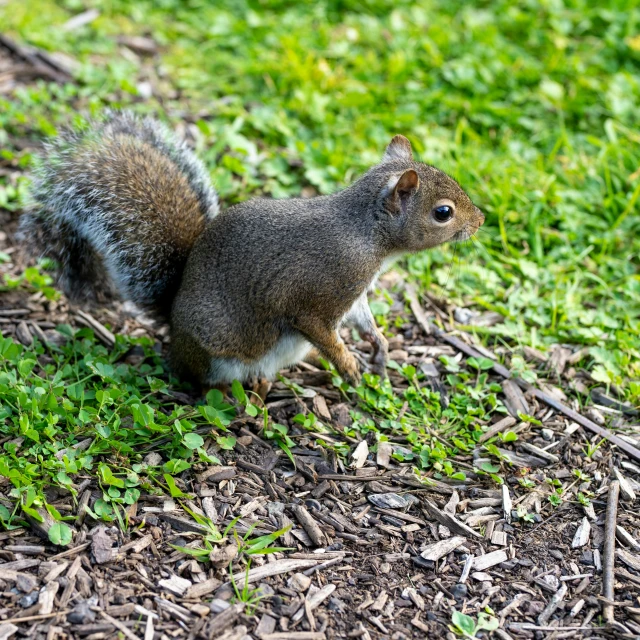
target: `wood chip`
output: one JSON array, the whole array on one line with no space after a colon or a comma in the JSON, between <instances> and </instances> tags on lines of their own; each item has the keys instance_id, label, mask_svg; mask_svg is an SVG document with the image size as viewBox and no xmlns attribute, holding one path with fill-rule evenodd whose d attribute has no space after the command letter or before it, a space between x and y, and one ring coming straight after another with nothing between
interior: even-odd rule
<instances>
[{"instance_id":1,"label":"wood chip","mask_svg":"<svg viewBox=\"0 0 640 640\"><path fill-rule=\"evenodd\" d=\"M197 475L197 479L201 483L207 482L212 483L231 479L235 477L237 473L237 469L233 466L210 466L203 472Z\"/></svg>"},{"instance_id":2,"label":"wood chip","mask_svg":"<svg viewBox=\"0 0 640 640\"><path fill-rule=\"evenodd\" d=\"M309 587L311 583L311 577L299 572L294 574L288 579L287 584L288 587L300 593L306 592Z\"/></svg>"},{"instance_id":3,"label":"wood chip","mask_svg":"<svg viewBox=\"0 0 640 640\"><path fill-rule=\"evenodd\" d=\"M49 615L53 610L55 596L59 588L59 582L54 581L47 584L45 588L40 591L38 601L39 609L38 613L41 615Z\"/></svg>"},{"instance_id":4,"label":"wood chip","mask_svg":"<svg viewBox=\"0 0 640 640\"><path fill-rule=\"evenodd\" d=\"M247 573L243 571L234 574L233 578L235 583L238 588L243 588L246 580L250 584L268 577L311 567L322 563L323 559L318 557L318 560L312 559L288 559L278 560L252 569ZM232 584L229 582L224 585Z\"/></svg>"},{"instance_id":5,"label":"wood chip","mask_svg":"<svg viewBox=\"0 0 640 640\"><path fill-rule=\"evenodd\" d=\"M176 575L172 575L169 579L158 580L158 585L176 595L181 596L192 586L191 581Z\"/></svg>"},{"instance_id":6,"label":"wood chip","mask_svg":"<svg viewBox=\"0 0 640 640\"><path fill-rule=\"evenodd\" d=\"M43 581L45 584L52 581L56 579L65 571L69 564L69 562L62 562L55 565L48 573L43 579Z\"/></svg>"},{"instance_id":7,"label":"wood chip","mask_svg":"<svg viewBox=\"0 0 640 640\"><path fill-rule=\"evenodd\" d=\"M438 507L428 500L424 500L424 505L429 515L454 533L467 537L482 538L481 534L472 529L468 526L460 521L439 509Z\"/></svg>"},{"instance_id":8,"label":"wood chip","mask_svg":"<svg viewBox=\"0 0 640 640\"><path fill-rule=\"evenodd\" d=\"M507 546L508 542L508 537L505 531L494 531L491 536L491 543L498 546Z\"/></svg>"},{"instance_id":9,"label":"wood chip","mask_svg":"<svg viewBox=\"0 0 640 640\"><path fill-rule=\"evenodd\" d=\"M315 593L306 597L308 611L312 611L315 609L335 591L337 585L331 584L327 584ZM305 613L305 607L301 607L292 617L292 621L295 622L301 620Z\"/></svg>"},{"instance_id":10,"label":"wood chip","mask_svg":"<svg viewBox=\"0 0 640 640\"><path fill-rule=\"evenodd\" d=\"M173 530L180 532L192 532L205 535L209 533L208 529L204 526L198 524L193 521L173 515L169 513L164 512L157 514L157 517L163 520L169 524Z\"/></svg>"},{"instance_id":11,"label":"wood chip","mask_svg":"<svg viewBox=\"0 0 640 640\"><path fill-rule=\"evenodd\" d=\"M75 15L60 26L60 30L67 32L76 30L94 21L100 16L100 12L96 9L89 9L87 10Z\"/></svg>"},{"instance_id":12,"label":"wood chip","mask_svg":"<svg viewBox=\"0 0 640 640\"><path fill-rule=\"evenodd\" d=\"M537 621L538 625L543 626L547 624L553 614L562 602L567 592L568 588L566 584L562 583L560 587L552 597L545 608L538 617Z\"/></svg>"},{"instance_id":13,"label":"wood chip","mask_svg":"<svg viewBox=\"0 0 640 640\"><path fill-rule=\"evenodd\" d=\"M618 525L616 527L616 538L623 544L631 548L636 551L640 551L640 545L622 526Z\"/></svg>"},{"instance_id":14,"label":"wood chip","mask_svg":"<svg viewBox=\"0 0 640 640\"><path fill-rule=\"evenodd\" d=\"M578 548L586 545L589 539L591 528L591 526L587 517L584 517L578 527L575 533L572 543L572 548Z\"/></svg>"},{"instance_id":15,"label":"wood chip","mask_svg":"<svg viewBox=\"0 0 640 640\"><path fill-rule=\"evenodd\" d=\"M416 616L411 620L411 624L417 628L424 633L430 635L425 635L425 638L429 638L432 630L428 625L421 621L419 617L419 613L416 613Z\"/></svg>"},{"instance_id":16,"label":"wood chip","mask_svg":"<svg viewBox=\"0 0 640 640\"><path fill-rule=\"evenodd\" d=\"M33 337L30 331L28 326L25 321L21 321L17 326L15 331L15 335L18 341L25 346L31 346L33 343Z\"/></svg>"},{"instance_id":17,"label":"wood chip","mask_svg":"<svg viewBox=\"0 0 640 640\"><path fill-rule=\"evenodd\" d=\"M184 599L199 599L215 591L222 583L221 581L215 578L210 578L202 582L194 584L188 588L184 594Z\"/></svg>"},{"instance_id":18,"label":"wood chip","mask_svg":"<svg viewBox=\"0 0 640 640\"><path fill-rule=\"evenodd\" d=\"M389 465L391 457L393 450L392 444L386 441L382 441L378 443L378 447L376 457L376 464L380 467L387 468Z\"/></svg>"},{"instance_id":19,"label":"wood chip","mask_svg":"<svg viewBox=\"0 0 640 640\"><path fill-rule=\"evenodd\" d=\"M493 425L490 426L480 437L478 441L481 444L494 437L503 431L515 425L517 421L513 416L507 416Z\"/></svg>"},{"instance_id":20,"label":"wood chip","mask_svg":"<svg viewBox=\"0 0 640 640\"><path fill-rule=\"evenodd\" d=\"M104 527L100 527L94 531L92 539L91 548L95 560L98 564L102 564L110 562L115 557L116 551L113 547L114 540L107 534Z\"/></svg>"},{"instance_id":21,"label":"wood chip","mask_svg":"<svg viewBox=\"0 0 640 640\"><path fill-rule=\"evenodd\" d=\"M268 614L263 614L255 630L254 635L258 638L262 638L266 635L274 632L276 624L276 619Z\"/></svg>"},{"instance_id":22,"label":"wood chip","mask_svg":"<svg viewBox=\"0 0 640 640\"><path fill-rule=\"evenodd\" d=\"M502 387L505 397L505 404L509 412L514 418L518 418L520 414L530 415L531 411L523 393L514 380L510 379L505 379L502 383Z\"/></svg>"},{"instance_id":23,"label":"wood chip","mask_svg":"<svg viewBox=\"0 0 640 640\"><path fill-rule=\"evenodd\" d=\"M224 631L234 624L236 620L240 617L245 607L244 602L237 602L226 609L210 620L206 628L207 634L203 637L210 638L216 638Z\"/></svg>"},{"instance_id":24,"label":"wood chip","mask_svg":"<svg viewBox=\"0 0 640 640\"><path fill-rule=\"evenodd\" d=\"M426 335L431 335L432 332L431 325L425 313L423 308L420 304L414 288L410 283L405 284L405 288L412 312L416 318L416 319L424 331Z\"/></svg>"},{"instance_id":25,"label":"wood chip","mask_svg":"<svg viewBox=\"0 0 640 640\"><path fill-rule=\"evenodd\" d=\"M623 563L632 568L636 570L640 571L640 556L631 553L623 549L616 549L615 552L615 556L619 558Z\"/></svg>"},{"instance_id":26,"label":"wood chip","mask_svg":"<svg viewBox=\"0 0 640 640\"><path fill-rule=\"evenodd\" d=\"M401 509L406 508L409 504L405 498L398 494L391 492L389 493L374 493L367 496L367 498L374 506L384 509Z\"/></svg>"},{"instance_id":27,"label":"wood chip","mask_svg":"<svg viewBox=\"0 0 640 640\"><path fill-rule=\"evenodd\" d=\"M472 555L468 555L465 561L461 575L458 581L460 583L465 583L469 576L471 570L473 566L476 557Z\"/></svg>"},{"instance_id":28,"label":"wood chip","mask_svg":"<svg viewBox=\"0 0 640 640\"><path fill-rule=\"evenodd\" d=\"M392 563L400 561L409 559L411 557L409 553L399 553L390 553L383 556L385 562Z\"/></svg>"},{"instance_id":29,"label":"wood chip","mask_svg":"<svg viewBox=\"0 0 640 640\"><path fill-rule=\"evenodd\" d=\"M435 542L426 546L421 552L420 555L424 560L437 561L450 553L466 542L466 538L462 536L453 536L453 537Z\"/></svg>"},{"instance_id":30,"label":"wood chip","mask_svg":"<svg viewBox=\"0 0 640 640\"><path fill-rule=\"evenodd\" d=\"M382 611L385 606L389 596L387 592L383 590L378 595L372 604L371 603L370 609L374 611Z\"/></svg>"},{"instance_id":31,"label":"wood chip","mask_svg":"<svg viewBox=\"0 0 640 640\"><path fill-rule=\"evenodd\" d=\"M300 505L292 505L291 510L304 529L315 546L320 547L326 546L326 539L322 531L319 526L304 506Z\"/></svg>"},{"instance_id":32,"label":"wood chip","mask_svg":"<svg viewBox=\"0 0 640 640\"><path fill-rule=\"evenodd\" d=\"M513 507L513 505L509 490L506 484L503 484L501 488L501 494L503 515L507 523L511 523L512 518L511 514Z\"/></svg>"},{"instance_id":33,"label":"wood chip","mask_svg":"<svg viewBox=\"0 0 640 640\"><path fill-rule=\"evenodd\" d=\"M238 546L235 541L221 548L214 548L209 555L209 559L213 567L220 569L226 568L236 557L238 553Z\"/></svg>"},{"instance_id":34,"label":"wood chip","mask_svg":"<svg viewBox=\"0 0 640 640\"><path fill-rule=\"evenodd\" d=\"M366 461L369 454L369 449L366 440L362 440L357 446L352 453L352 467L356 469L363 467Z\"/></svg>"},{"instance_id":35,"label":"wood chip","mask_svg":"<svg viewBox=\"0 0 640 640\"><path fill-rule=\"evenodd\" d=\"M190 605L189 609L194 613L199 616L203 618L208 616L211 612L209 607L204 605L200 603L195 603Z\"/></svg>"},{"instance_id":36,"label":"wood chip","mask_svg":"<svg viewBox=\"0 0 640 640\"><path fill-rule=\"evenodd\" d=\"M11 637L18 631L18 627L11 623L6 622L0 625L0 640L7 640Z\"/></svg>"},{"instance_id":37,"label":"wood chip","mask_svg":"<svg viewBox=\"0 0 640 640\"><path fill-rule=\"evenodd\" d=\"M129 640L140 640L139 637L129 630L128 627L105 612L101 610L99 613L104 619L124 634L126 638L129 638Z\"/></svg>"},{"instance_id":38,"label":"wood chip","mask_svg":"<svg viewBox=\"0 0 640 640\"><path fill-rule=\"evenodd\" d=\"M620 486L620 496L623 500L632 502L636 500L636 495L628 480L626 479L617 467L614 467L613 471L616 478L619 482Z\"/></svg>"},{"instance_id":39,"label":"wood chip","mask_svg":"<svg viewBox=\"0 0 640 640\"><path fill-rule=\"evenodd\" d=\"M278 632L261 635L261 640L326 640L326 636L324 632L310 631L305 631L301 632Z\"/></svg>"},{"instance_id":40,"label":"wood chip","mask_svg":"<svg viewBox=\"0 0 640 640\"><path fill-rule=\"evenodd\" d=\"M558 463L561 459L559 457L549 452L529 443L525 442L519 443L520 448L532 454L537 457L554 464Z\"/></svg>"},{"instance_id":41,"label":"wood chip","mask_svg":"<svg viewBox=\"0 0 640 640\"><path fill-rule=\"evenodd\" d=\"M164 598L155 596L154 601L159 608L167 612L170 616L187 624L193 623L193 614L186 608Z\"/></svg>"},{"instance_id":42,"label":"wood chip","mask_svg":"<svg viewBox=\"0 0 640 640\"><path fill-rule=\"evenodd\" d=\"M403 597L408 597L413 603L419 611L424 611L425 607L425 601L415 588L409 587L403 591Z\"/></svg>"},{"instance_id":43,"label":"wood chip","mask_svg":"<svg viewBox=\"0 0 640 640\"><path fill-rule=\"evenodd\" d=\"M45 552L45 547L38 545L6 545L4 548L5 551L9 551L15 553L20 553L26 555L43 555Z\"/></svg>"},{"instance_id":44,"label":"wood chip","mask_svg":"<svg viewBox=\"0 0 640 640\"><path fill-rule=\"evenodd\" d=\"M152 543L153 539L152 534L147 534L120 547L119 552L121 554L126 552L131 551L135 553L139 553Z\"/></svg>"},{"instance_id":45,"label":"wood chip","mask_svg":"<svg viewBox=\"0 0 640 640\"><path fill-rule=\"evenodd\" d=\"M87 488L82 494L78 502L77 513L75 523L76 527L80 527L84 521L87 513L86 508L89 504L91 497L91 491Z\"/></svg>"},{"instance_id":46,"label":"wood chip","mask_svg":"<svg viewBox=\"0 0 640 640\"><path fill-rule=\"evenodd\" d=\"M425 520L404 512L395 510L379 508L376 506L375 511L382 514L387 515L412 523L424 526L426 524Z\"/></svg>"},{"instance_id":47,"label":"wood chip","mask_svg":"<svg viewBox=\"0 0 640 640\"><path fill-rule=\"evenodd\" d=\"M76 556L83 551L87 549L91 546L91 542L86 542L69 549L65 550L65 551L55 555L48 558L50 562L51 561L62 559L64 558Z\"/></svg>"},{"instance_id":48,"label":"wood chip","mask_svg":"<svg viewBox=\"0 0 640 640\"><path fill-rule=\"evenodd\" d=\"M153 620L153 616L148 616L146 621L145 630L144 640L154 640L155 633Z\"/></svg>"},{"instance_id":49,"label":"wood chip","mask_svg":"<svg viewBox=\"0 0 640 640\"><path fill-rule=\"evenodd\" d=\"M485 572L476 571L478 572L472 572L471 577L475 580L481 582L491 582L493 581L493 577L489 574Z\"/></svg>"},{"instance_id":50,"label":"wood chip","mask_svg":"<svg viewBox=\"0 0 640 640\"><path fill-rule=\"evenodd\" d=\"M503 550L497 550L481 556L476 556L474 563L474 568L479 571L482 571L506 561L508 558L507 553Z\"/></svg>"},{"instance_id":51,"label":"wood chip","mask_svg":"<svg viewBox=\"0 0 640 640\"><path fill-rule=\"evenodd\" d=\"M36 559L21 559L1 564L0 565L0 570L8 570L19 571L37 566L41 564L41 561Z\"/></svg>"}]
</instances>

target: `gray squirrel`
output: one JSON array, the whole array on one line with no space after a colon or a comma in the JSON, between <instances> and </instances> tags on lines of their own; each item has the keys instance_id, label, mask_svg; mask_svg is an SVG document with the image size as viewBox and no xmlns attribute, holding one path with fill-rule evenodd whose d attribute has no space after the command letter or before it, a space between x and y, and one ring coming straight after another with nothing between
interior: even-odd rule
<instances>
[{"instance_id":1,"label":"gray squirrel","mask_svg":"<svg viewBox=\"0 0 640 640\"><path fill-rule=\"evenodd\" d=\"M359 365L338 334L342 326L354 327L372 346L372 371L385 375L388 343L377 327L367 302L367 291L388 262L395 257L475 235L485 218L457 182L436 168L414 160L410 143L403 135L393 137L380 162L349 187L332 195L303 199L252 199L220 211L218 198L203 164L163 125L151 118L140 119L130 113L112 112L82 132L67 132L49 145L32 186L32 203L21 219L20 232L35 252L59 262L59 282L72 301L90 299L107 289L170 323L170 364L177 375L206 387L259 378L273 379L279 370L304 360L313 347L336 367L339 374L355 387L360 381Z\"/></svg>"}]
</instances>

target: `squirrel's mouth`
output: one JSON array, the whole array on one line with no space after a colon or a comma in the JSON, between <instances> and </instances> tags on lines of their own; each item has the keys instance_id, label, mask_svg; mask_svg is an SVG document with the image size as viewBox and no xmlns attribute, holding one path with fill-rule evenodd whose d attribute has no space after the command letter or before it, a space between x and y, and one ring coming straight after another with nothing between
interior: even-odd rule
<instances>
[{"instance_id":1,"label":"squirrel's mouth","mask_svg":"<svg viewBox=\"0 0 640 640\"><path fill-rule=\"evenodd\" d=\"M478 231L482 225L484 221L484 216L479 224L467 224L459 231L454 235L453 240L457 242L458 241L464 241L468 240L474 236Z\"/></svg>"},{"instance_id":2,"label":"squirrel's mouth","mask_svg":"<svg viewBox=\"0 0 640 640\"><path fill-rule=\"evenodd\" d=\"M456 233L453 238L454 242L465 241L469 239L474 236L478 229L472 231L467 228L464 228Z\"/></svg>"}]
</instances>

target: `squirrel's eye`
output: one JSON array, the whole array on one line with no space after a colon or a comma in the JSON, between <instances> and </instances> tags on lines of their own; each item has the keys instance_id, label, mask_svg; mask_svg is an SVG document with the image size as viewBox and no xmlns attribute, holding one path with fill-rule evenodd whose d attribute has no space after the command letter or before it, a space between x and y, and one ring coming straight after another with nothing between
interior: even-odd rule
<instances>
[{"instance_id":1,"label":"squirrel's eye","mask_svg":"<svg viewBox=\"0 0 640 640\"><path fill-rule=\"evenodd\" d=\"M440 223L444 223L450 220L453 216L454 211L452 207L448 205L442 205L437 207L433 211L433 216L436 221Z\"/></svg>"}]
</instances>

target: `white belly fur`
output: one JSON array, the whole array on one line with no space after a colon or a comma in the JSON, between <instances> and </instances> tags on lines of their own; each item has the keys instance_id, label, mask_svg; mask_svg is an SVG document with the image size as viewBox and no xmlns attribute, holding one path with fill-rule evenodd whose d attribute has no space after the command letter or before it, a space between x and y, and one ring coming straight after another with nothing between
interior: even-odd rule
<instances>
[{"instance_id":1,"label":"white belly fur","mask_svg":"<svg viewBox=\"0 0 640 640\"><path fill-rule=\"evenodd\" d=\"M310 343L300 334L290 334L281 338L271 350L259 359L251 362L244 362L235 358L220 358L212 359L208 377L209 384L215 384L231 382L235 380L245 381L254 377L263 377L270 380L274 379L280 370L303 360L311 349Z\"/></svg>"}]
</instances>

